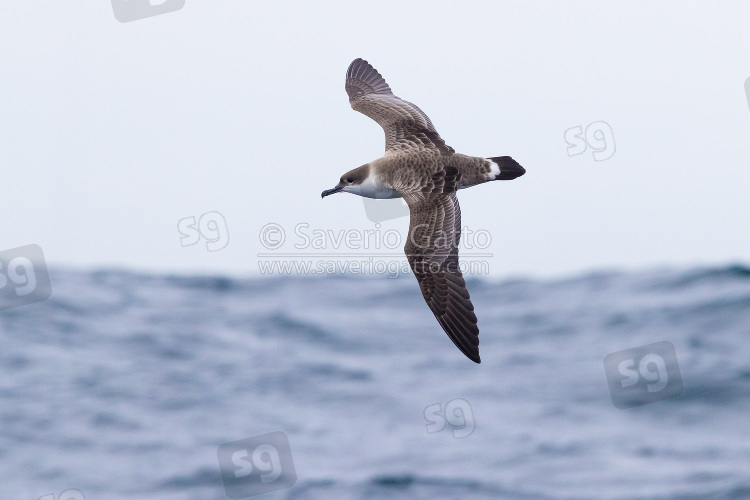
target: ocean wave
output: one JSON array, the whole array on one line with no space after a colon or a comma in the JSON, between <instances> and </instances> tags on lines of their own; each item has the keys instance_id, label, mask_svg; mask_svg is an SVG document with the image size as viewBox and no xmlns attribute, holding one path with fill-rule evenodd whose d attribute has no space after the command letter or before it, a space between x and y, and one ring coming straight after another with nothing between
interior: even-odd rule
<instances>
[{"instance_id":1,"label":"ocean wave","mask_svg":"<svg viewBox=\"0 0 750 500\"><path fill-rule=\"evenodd\" d=\"M119 270L51 272L53 295L49 300L0 312L0 455L8 466L0 469L0 479L9 498L38 498L44 494L76 487L90 498L161 500L226 499L215 452L221 444L282 430L288 437L298 476L297 485L276 494L278 498L323 499L417 499L494 498L623 500L746 498L750 493L746 480L750 435L744 423L750 404L750 268L738 265L704 269L593 273L556 280L469 278L469 286L479 319L482 365L474 365L459 353L434 320L412 277L255 277L154 275ZM663 341L673 343L685 389L680 395L628 410L614 408L603 361L607 354ZM452 431L469 418L474 431L467 436ZM29 494L28 485L39 485L39 494Z\"/></svg>"}]
</instances>

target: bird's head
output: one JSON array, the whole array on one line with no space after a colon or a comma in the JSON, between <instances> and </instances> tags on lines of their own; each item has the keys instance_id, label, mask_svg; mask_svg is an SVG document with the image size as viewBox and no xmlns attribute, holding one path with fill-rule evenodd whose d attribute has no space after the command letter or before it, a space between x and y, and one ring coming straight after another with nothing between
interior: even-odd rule
<instances>
[{"instance_id":1,"label":"bird's head","mask_svg":"<svg viewBox=\"0 0 750 500\"><path fill-rule=\"evenodd\" d=\"M368 178L370 169L368 164L367 164L350 171L341 176L339 183L333 188L322 192L321 197L323 198L329 195L342 191L358 194L362 183Z\"/></svg>"}]
</instances>

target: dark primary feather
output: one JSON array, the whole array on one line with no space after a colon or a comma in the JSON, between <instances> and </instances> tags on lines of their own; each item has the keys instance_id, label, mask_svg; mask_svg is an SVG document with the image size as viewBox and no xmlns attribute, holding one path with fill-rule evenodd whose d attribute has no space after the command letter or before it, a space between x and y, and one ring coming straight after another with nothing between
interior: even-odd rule
<instances>
[{"instance_id":1,"label":"dark primary feather","mask_svg":"<svg viewBox=\"0 0 750 500\"><path fill-rule=\"evenodd\" d=\"M386 152L415 148L433 148L438 150L444 155L452 155L455 151L443 141L428 116L417 106L395 96L381 75L364 59L357 59L351 63L347 73L345 86L352 108L371 118L383 127L386 138Z\"/></svg>"},{"instance_id":2,"label":"dark primary feather","mask_svg":"<svg viewBox=\"0 0 750 500\"><path fill-rule=\"evenodd\" d=\"M459 268L458 247L460 240L461 214L455 191L461 176L454 167L446 167L443 171L433 174L431 183L420 192L403 194L410 209L410 219L409 236L404 249L411 267L417 279L425 301L443 329L458 348L471 360L480 363L477 320L464 279Z\"/></svg>"}]
</instances>

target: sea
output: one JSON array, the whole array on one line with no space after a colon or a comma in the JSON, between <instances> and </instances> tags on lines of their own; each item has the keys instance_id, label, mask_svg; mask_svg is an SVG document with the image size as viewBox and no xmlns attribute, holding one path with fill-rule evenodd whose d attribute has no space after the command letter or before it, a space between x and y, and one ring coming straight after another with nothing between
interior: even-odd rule
<instances>
[{"instance_id":1,"label":"sea","mask_svg":"<svg viewBox=\"0 0 750 500\"><path fill-rule=\"evenodd\" d=\"M51 298L0 311L0 500L222 500L230 498L289 499L594 499L750 499L750 266L730 266L594 272L558 279L497 279L470 276L467 281L479 320L481 364L472 363L449 341L426 306L413 277L313 276L254 277L150 274L121 270L51 269ZM624 404L620 390L642 391L644 399Z\"/></svg>"}]
</instances>

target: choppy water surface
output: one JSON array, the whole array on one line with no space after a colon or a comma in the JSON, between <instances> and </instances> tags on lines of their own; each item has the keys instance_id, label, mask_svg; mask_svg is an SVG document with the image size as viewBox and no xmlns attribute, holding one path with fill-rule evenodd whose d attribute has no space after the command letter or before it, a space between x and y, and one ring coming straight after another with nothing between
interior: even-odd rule
<instances>
[{"instance_id":1,"label":"choppy water surface","mask_svg":"<svg viewBox=\"0 0 750 500\"><path fill-rule=\"evenodd\" d=\"M739 267L630 274L602 273L555 281L468 281L480 321L482 365L474 365L454 347L425 306L413 276L398 279L333 277L321 278L280 277L244 280L226 278L153 276L123 272L52 271L52 299L0 312L0 476L3 499L29 500L75 488L88 499L207 500L226 498L217 456L219 445L281 430L288 436L297 476L296 485L258 498L343 499L741 499L750 497L750 268ZM682 396L625 410L613 407L602 361L606 354L661 341L674 344L684 385ZM470 427L436 429L424 416L450 404Z\"/></svg>"}]
</instances>

